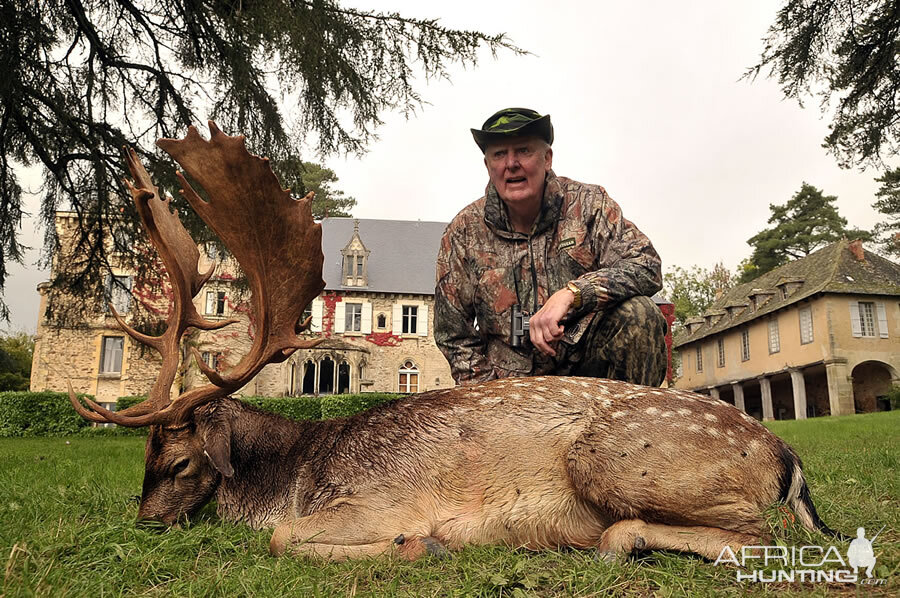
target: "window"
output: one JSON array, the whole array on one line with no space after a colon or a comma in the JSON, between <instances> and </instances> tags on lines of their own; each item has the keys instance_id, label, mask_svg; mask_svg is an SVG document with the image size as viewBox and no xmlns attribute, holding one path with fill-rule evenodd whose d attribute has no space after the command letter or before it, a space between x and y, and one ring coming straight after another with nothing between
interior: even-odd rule
<instances>
[{"instance_id":1,"label":"window","mask_svg":"<svg viewBox=\"0 0 900 598\"><path fill-rule=\"evenodd\" d=\"M353 276L353 255L346 255L344 259L345 265L345 276L349 278Z\"/></svg>"},{"instance_id":2,"label":"window","mask_svg":"<svg viewBox=\"0 0 900 598\"><path fill-rule=\"evenodd\" d=\"M225 310L225 298L226 296L225 291L207 291L206 296L206 306L205 313L208 315L223 315Z\"/></svg>"},{"instance_id":3,"label":"window","mask_svg":"<svg viewBox=\"0 0 900 598\"><path fill-rule=\"evenodd\" d=\"M724 339L720 337L717 341L718 363L717 362L718 367L724 367L725 363L725 358Z\"/></svg>"},{"instance_id":4,"label":"window","mask_svg":"<svg viewBox=\"0 0 900 598\"><path fill-rule=\"evenodd\" d=\"M411 361L406 361L400 369L399 372L399 393L413 393L418 392L418 377L419 373L415 364Z\"/></svg>"},{"instance_id":5,"label":"window","mask_svg":"<svg viewBox=\"0 0 900 598\"><path fill-rule=\"evenodd\" d=\"M418 306L408 306L404 305L402 308L402 334L415 334L417 329L417 322Z\"/></svg>"},{"instance_id":6,"label":"window","mask_svg":"<svg viewBox=\"0 0 900 598\"><path fill-rule=\"evenodd\" d=\"M696 352L697 372L703 372L702 347L701 346L697 346Z\"/></svg>"},{"instance_id":7,"label":"window","mask_svg":"<svg viewBox=\"0 0 900 598\"><path fill-rule=\"evenodd\" d=\"M218 355L214 352L204 351L201 355L203 361L206 366L213 370L217 370Z\"/></svg>"},{"instance_id":8,"label":"window","mask_svg":"<svg viewBox=\"0 0 900 598\"><path fill-rule=\"evenodd\" d=\"M860 317L860 321L862 336L867 337L872 337L876 336L875 332L874 303L870 302L859 302L858 306Z\"/></svg>"},{"instance_id":9,"label":"window","mask_svg":"<svg viewBox=\"0 0 900 598\"><path fill-rule=\"evenodd\" d=\"M107 276L105 288L105 297L107 302L112 305L116 312L122 315L126 314L130 309L132 280L130 276Z\"/></svg>"},{"instance_id":10,"label":"window","mask_svg":"<svg viewBox=\"0 0 900 598\"><path fill-rule=\"evenodd\" d=\"M850 302L852 331L854 337L867 337L872 338L877 337L888 338L889 334L886 312L884 303L880 302L875 302L859 301L861 302Z\"/></svg>"},{"instance_id":11,"label":"window","mask_svg":"<svg viewBox=\"0 0 900 598\"><path fill-rule=\"evenodd\" d=\"M377 327L380 329L384 329L386 326L386 317L384 313L380 313L377 318Z\"/></svg>"},{"instance_id":12,"label":"window","mask_svg":"<svg viewBox=\"0 0 900 598\"><path fill-rule=\"evenodd\" d=\"M205 244L205 252L208 259L214 261L219 258L219 251L214 243L209 242Z\"/></svg>"},{"instance_id":13,"label":"window","mask_svg":"<svg viewBox=\"0 0 900 598\"><path fill-rule=\"evenodd\" d=\"M363 276L363 272L364 258L362 255L356 255L356 276L361 278Z\"/></svg>"},{"instance_id":14,"label":"window","mask_svg":"<svg viewBox=\"0 0 900 598\"><path fill-rule=\"evenodd\" d=\"M780 351L780 342L778 320L773 318L768 321L768 334L769 352L771 355Z\"/></svg>"},{"instance_id":15,"label":"window","mask_svg":"<svg viewBox=\"0 0 900 598\"><path fill-rule=\"evenodd\" d=\"M362 303L345 303L345 332L361 332L362 316Z\"/></svg>"},{"instance_id":16,"label":"window","mask_svg":"<svg viewBox=\"0 0 900 598\"><path fill-rule=\"evenodd\" d=\"M121 374L122 366L124 341L124 337L106 337L102 337L100 373L106 375Z\"/></svg>"},{"instance_id":17,"label":"window","mask_svg":"<svg viewBox=\"0 0 900 598\"><path fill-rule=\"evenodd\" d=\"M745 329L741 333L741 357L742 361L747 361L750 357L749 331Z\"/></svg>"},{"instance_id":18,"label":"window","mask_svg":"<svg viewBox=\"0 0 900 598\"><path fill-rule=\"evenodd\" d=\"M811 307L809 306L803 306L799 310L800 340L801 344L807 344L813 342L813 329Z\"/></svg>"}]
</instances>

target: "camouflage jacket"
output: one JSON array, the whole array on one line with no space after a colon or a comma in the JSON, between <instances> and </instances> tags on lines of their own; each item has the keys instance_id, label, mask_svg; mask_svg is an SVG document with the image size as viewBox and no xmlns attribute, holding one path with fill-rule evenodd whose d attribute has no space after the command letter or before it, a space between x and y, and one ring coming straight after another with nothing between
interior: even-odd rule
<instances>
[{"instance_id":1,"label":"camouflage jacket","mask_svg":"<svg viewBox=\"0 0 900 598\"><path fill-rule=\"evenodd\" d=\"M564 342L575 344L596 314L632 296L652 295L661 289L660 259L648 238L623 216L620 208L600 186L580 183L548 172L541 211L530 235L515 232L508 219L507 211L492 184L488 185L485 196L463 209L448 226L442 239L437 262L434 336L438 345L450 364L452 374L457 383L472 383L510 376L526 376L536 372L535 359L541 360L528 342L520 348L510 347L511 309L516 303L530 316L555 292L574 279L583 296L583 306L567 318Z\"/></svg>"}]
</instances>

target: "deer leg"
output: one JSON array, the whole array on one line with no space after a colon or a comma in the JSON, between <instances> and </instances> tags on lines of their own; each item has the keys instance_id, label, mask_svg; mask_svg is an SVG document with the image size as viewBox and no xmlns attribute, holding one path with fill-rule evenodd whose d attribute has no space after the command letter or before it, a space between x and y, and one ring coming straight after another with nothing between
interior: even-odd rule
<instances>
[{"instance_id":1,"label":"deer leg","mask_svg":"<svg viewBox=\"0 0 900 598\"><path fill-rule=\"evenodd\" d=\"M323 556L337 560L394 554L413 561L424 555L444 556L449 552L437 539L422 533L409 533L396 535L397 529L390 529L390 519L374 518L370 511L341 506L282 523L275 530L270 542L270 554L279 556L289 549L297 553Z\"/></svg>"},{"instance_id":2,"label":"deer leg","mask_svg":"<svg viewBox=\"0 0 900 598\"><path fill-rule=\"evenodd\" d=\"M680 526L649 523L636 519L619 521L607 528L601 537L598 549L603 555L616 555L629 554L635 550L653 549L672 550L695 553L711 560L717 559L726 546L737 552L744 545L758 545L761 540L758 536L713 527L699 526Z\"/></svg>"}]
</instances>

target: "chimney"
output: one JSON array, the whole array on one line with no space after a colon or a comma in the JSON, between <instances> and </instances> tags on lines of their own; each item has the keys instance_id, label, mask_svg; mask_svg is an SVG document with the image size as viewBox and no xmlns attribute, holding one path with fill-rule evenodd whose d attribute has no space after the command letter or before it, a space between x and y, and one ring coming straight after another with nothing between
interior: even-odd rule
<instances>
[{"instance_id":1,"label":"chimney","mask_svg":"<svg viewBox=\"0 0 900 598\"><path fill-rule=\"evenodd\" d=\"M850 242L848 247L851 252L858 261L863 262L865 261L864 248L863 250L862 242L859 238L855 240Z\"/></svg>"}]
</instances>

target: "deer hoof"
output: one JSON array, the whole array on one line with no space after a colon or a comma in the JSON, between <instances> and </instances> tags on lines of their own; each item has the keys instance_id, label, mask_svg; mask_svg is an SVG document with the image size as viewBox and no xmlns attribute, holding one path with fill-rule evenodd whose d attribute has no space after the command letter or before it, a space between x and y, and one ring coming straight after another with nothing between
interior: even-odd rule
<instances>
[{"instance_id":1,"label":"deer hoof","mask_svg":"<svg viewBox=\"0 0 900 598\"><path fill-rule=\"evenodd\" d=\"M646 543L645 539L641 536L636 536L634 540L633 549L636 550L642 550L646 548Z\"/></svg>"},{"instance_id":2,"label":"deer hoof","mask_svg":"<svg viewBox=\"0 0 900 598\"><path fill-rule=\"evenodd\" d=\"M404 534L401 534L394 538L393 543L397 545L402 545L404 544L406 540Z\"/></svg>"},{"instance_id":3,"label":"deer hoof","mask_svg":"<svg viewBox=\"0 0 900 598\"><path fill-rule=\"evenodd\" d=\"M438 540L432 537L426 537L421 540L426 549L426 554L443 560L450 557L450 551Z\"/></svg>"}]
</instances>

